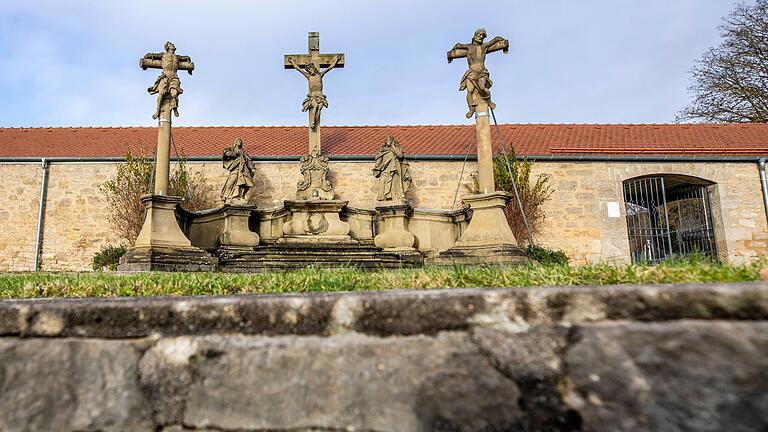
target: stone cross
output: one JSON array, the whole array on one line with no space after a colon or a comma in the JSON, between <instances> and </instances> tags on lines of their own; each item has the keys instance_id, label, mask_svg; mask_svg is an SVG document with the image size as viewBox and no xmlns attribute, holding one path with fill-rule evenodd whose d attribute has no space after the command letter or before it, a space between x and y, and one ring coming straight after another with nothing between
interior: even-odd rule
<instances>
[{"instance_id":1,"label":"stone cross","mask_svg":"<svg viewBox=\"0 0 768 432\"><path fill-rule=\"evenodd\" d=\"M307 97L303 103L303 111L309 111L309 148L308 154L312 154L314 149L321 155L320 134L320 113L323 108L328 106L327 100L322 91L322 77L332 69L344 67L344 53L326 54L321 54L319 47L319 32L308 32L308 54L290 54L284 56L284 69L296 69L307 78L309 90ZM322 67L327 69L321 71Z\"/></svg>"},{"instance_id":2,"label":"stone cross","mask_svg":"<svg viewBox=\"0 0 768 432\"><path fill-rule=\"evenodd\" d=\"M475 31L471 44L465 44L457 43L447 54L449 64L453 59L466 57L468 62L468 69L463 76L460 85L460 91L466 89L469 110L466 117L470 118L474 113L476 121L476 137L478 152L478 180L481 194L495 192L495 185L493 173L492 148L489 115L489 108L494 109L495 105L491 100L490 89L492 85L488 71L485 67L485 54L501 50L508 53L509 41L497 36L487 43L483 43L487 32L481 28Z\"/></svg>"},{"instance_id":3,"label":"stone cross","mask_svg":"<svg viewBox=\"0 0 768 432\"><path fill-rule=\"evenodd\" d=\"M172 42L166 42L164 46L165 52L161 53L149 53L140 59L139 66L144 70L149 68L162 70L152 87L148 88L149 94L157 94L157 101L156 110L152 117L159 121L158 138L158 145L156 155L154 195L167 195L168 191L170 160L171 121L171 111L178 117L178 97L183 91L177 74L178 70L185 70L191 75L195 65L188 56L180 56L175 54L176 48Z\"/></svg>"}]
</instances>

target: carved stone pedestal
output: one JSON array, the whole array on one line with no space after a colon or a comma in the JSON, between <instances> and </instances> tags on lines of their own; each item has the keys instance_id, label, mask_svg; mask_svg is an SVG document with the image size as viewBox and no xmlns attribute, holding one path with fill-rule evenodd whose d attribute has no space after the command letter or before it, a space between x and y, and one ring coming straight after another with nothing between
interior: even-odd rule
<instances>
[{"instance_id":1,"label":"carved stone pedestal","mask_svg":"<svg viewBox=\"0 0 768 432\"><path fill-rule=\"evenodd\" d=\"M248 205L236 203L225 204L222 210L224 214L224 230L217 236L216 240L217 246L244 247L257 247L260 239L257 233L250 231L248 223L253 207Z\"/></svg>"},{"instance_id":2,"label":"carved stone pedestal","mask_svg":"<svg viewBox=\"0 0 768 432\"><path fill-rule=\"evenodd\" d=\"M367 241L358 240L351 237L349 224L340 219L340 213L348 201L334 200L286 200L285 204L286 210L291 214L290 218L283 226L284 235L273 243L268 241L255 248L218 247L217 252L219 259L219 271L228 272L247 272L270 271L304 268L308 266L327 267L354 267L364 269L419 267L423 265L423 255L415 250L383 250Z\"/></svg>"},{"instance_id":3,"label":"carved stone pedestal","mask_svg":"<svg viewBox=\"0 0 768 432\"><path fill-rule=\"evenodd\" d=\"M376 209L381 215L383 220L381 233L374 238L374 244L379 247L387 251L394 250L399 250L410 251L414 250L415 240L415 236L407 231L406 224L407 222L406 217L412 212L412 208L406 203L402 204L376 207Z\"/></svg>"},{"instance_id":4,"label":"carved stone pedestal","mask_svg":"<svg viewBox=\"0 0 768 432\"><path fill-rule=\"evenodd\" d=\"M347 205L348 201L338 200L287 200L283 203L292 216L283 226L284 236L276 242L279 244L284 243L356 243L349 235L349 223L340 220L340 213L343 207Z\"/></svg>"},{"instance_id":5,"label":"carved stone pedestal","mask_svg":"<svg viewBox=\"0 0 768 432\"><path fill-rule=\"evenodd\" d=\"M462 198L469 205L473 212L468 227L457 242L455 246L439 254L435 260L435 264L515 264L524 263L529 261L522 249L517 246L516 240L509 226L504 213L504 208L511 197L509 193L499 191L490 193L471 195Z\"/></svg>"},{"instance_id":6,"label":"carved stone pedestal","mask_svg":"<svg viewBox=\"0 0 768 432\"><path fill-rule=\"evenodd\" d=\"M193 247L178 225L175 212L176 206L184 199L180 197L158 195L146 195L141 198L146 207L146 217L140 233L134 245L120 260L119 271L211 271L215 269L217 260L201 249Z\"/></svg>"}]
</instances>

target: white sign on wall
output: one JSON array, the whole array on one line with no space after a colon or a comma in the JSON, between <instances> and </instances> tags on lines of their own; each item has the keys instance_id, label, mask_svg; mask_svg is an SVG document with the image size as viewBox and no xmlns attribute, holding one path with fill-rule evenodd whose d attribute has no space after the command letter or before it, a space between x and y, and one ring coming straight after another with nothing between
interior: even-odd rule
<instances>
[{"instance_id":1,"label":"white sign on wall","mask_svg":"<svg viewBox=\"0 0 768 432\"><path fill-rule=\"evenodd\" d=\"M607 202L608 217L611 218L619 218L620 216L620 207L618 202Z\"/></svg>"}]
</instances>

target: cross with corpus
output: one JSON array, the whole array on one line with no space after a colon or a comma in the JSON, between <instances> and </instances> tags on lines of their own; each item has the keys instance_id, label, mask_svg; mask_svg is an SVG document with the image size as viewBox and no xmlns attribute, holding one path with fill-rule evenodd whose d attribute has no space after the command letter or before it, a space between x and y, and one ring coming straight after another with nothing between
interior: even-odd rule
<instances>
[{"instance_id":1,"label":"cross with corpus","mask_svg":"<svg viewBox=\"0 0 768 432\"><path fill-rule=\"evenodd\" d=\"M158 53L149 53L139 60L139 65L144 71L148 68L162 70L152 87L147 88L150 94L157 94L156 110L152 117L159 120L158 143L156 156L154 193L158 195L167 195L169 178L171 129L171 111L178 117L178 103L179 95L183 93L178 75L178 70L185 70L191 75L194 68L194 64L189 56L183 56L177 55L175 45L169 41L164 44L164 52Z\"/></svg>"},{"instance_id":2,"label":"cross with corpus","mask_svg":"<svg viewBox=\"0 0 768 432\"><path fill-rule=\"evenodd\" d=\"M309 111L309 155L315 150L320 154L320 113L323 107L328 107L327 98L323 93L322 77L332 69L344 67L344 53L326 54L321 54L319 47L319 32L308 32L308 54L290 54L284 56L284 69L297 69L308 81L308 94L302 105L302 111Z\"/></svg>"},{"instance_id":3,"label":"cross with corpus","mask_svg":"<svg viewBox=\"0 0 768 432\"><path fill-rule=\"evenodd\" d=\"M467 44L457 43L447 54L448 63L457 58L467 58L468 68L461 79L460 91L467 90L467 102L469 110L465 117L470 118L474 113L476 125L476 137L478 160L478 178L480 193L487 193L496 191L493 171L492 148L489 115L489 109L493 110L496 106L491 100L491 90L492 82L489 77L489 73L485 66L486 54L501 50L507 54L509 47L509 41L501 37L496 37L484 44L487 34L485 29L480 28L475 31L471 42Z\"/></svg>"}]
</instances>

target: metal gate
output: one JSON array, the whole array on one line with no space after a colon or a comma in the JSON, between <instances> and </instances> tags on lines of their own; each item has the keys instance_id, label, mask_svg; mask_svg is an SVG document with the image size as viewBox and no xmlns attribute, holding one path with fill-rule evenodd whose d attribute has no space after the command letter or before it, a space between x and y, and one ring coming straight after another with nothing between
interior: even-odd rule
<instances>
[{"instance_id":1,"label":"metal gate","mask_svg":"<svg viewBox=\"0 0 768 432\"><path fill-rule=\"evenodd\" d=\"M707 186L703 185L688 183L677 178L667 178L659 176L629 180L624 183L624 195L626 210L630 251L633 262L655 263L674 256L683 256L698 254L716 258L717 254L711 210L711 204Z\"/></svg>"}]
</instances>

